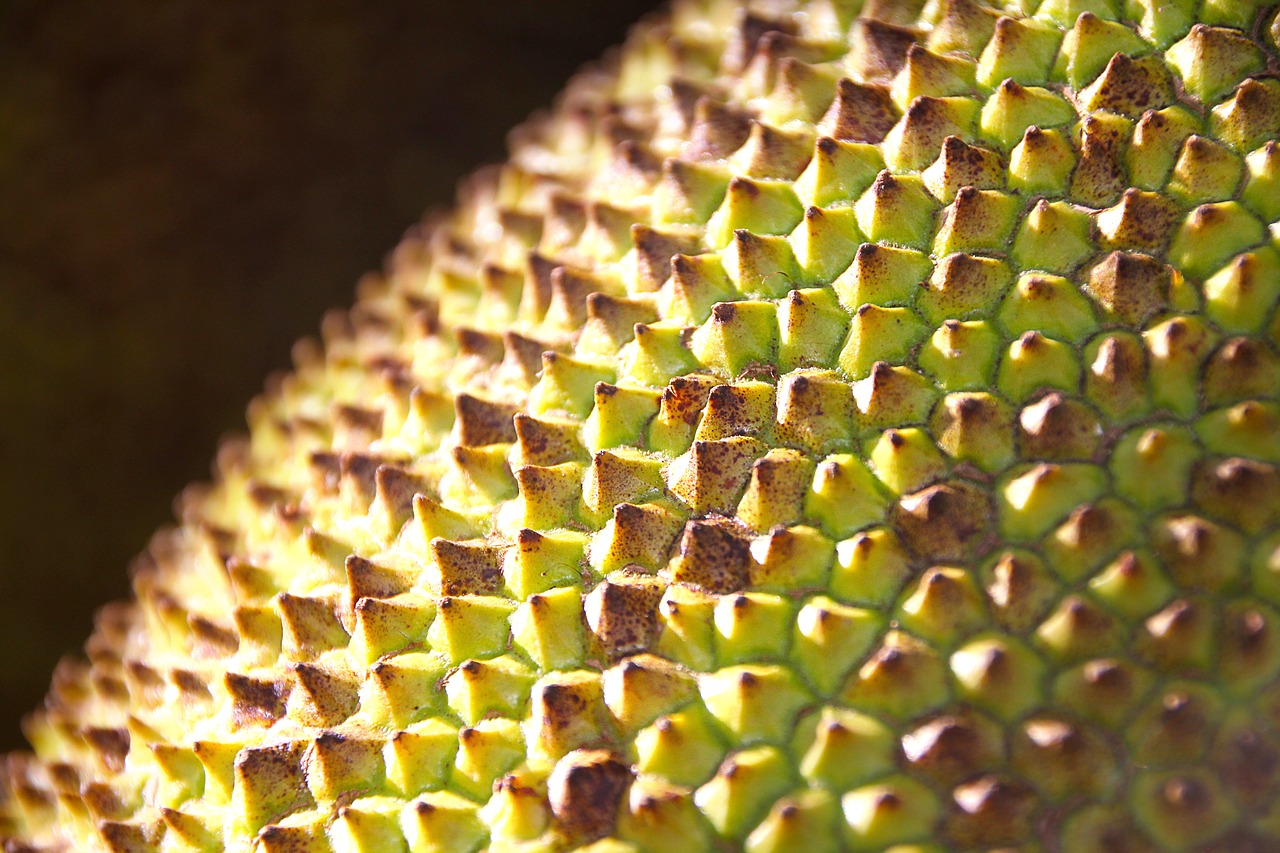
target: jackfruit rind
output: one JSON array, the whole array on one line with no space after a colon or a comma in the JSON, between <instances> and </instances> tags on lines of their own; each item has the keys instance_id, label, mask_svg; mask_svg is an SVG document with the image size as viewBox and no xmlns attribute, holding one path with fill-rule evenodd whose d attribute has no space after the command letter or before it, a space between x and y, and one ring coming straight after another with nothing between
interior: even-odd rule
<instances>
[{"instance_id":1,"label":"jackfruit rind","mask_svg":"<svg viewBox=\"0 0 1280 853\"><path fill-rule=\"evenodd\" d=\"M1280 113L1274 11L1264 3L921 0L683 0L636 27L622 51L571 81L555 110L514 134L510 160L467 181L452 216L417 227L314 341L295 347L296 369L249 406L249 435L219 449L215 482L183 493L178 527L159 533L135 566L135 600L103 609L83 662L64 663L27 731L34 753L9 756L0 786L0 837L12 851L615 851L969 849L1269 849L1280 846L1280 328L1275 193Z\"/></svg>"}]
</instances>

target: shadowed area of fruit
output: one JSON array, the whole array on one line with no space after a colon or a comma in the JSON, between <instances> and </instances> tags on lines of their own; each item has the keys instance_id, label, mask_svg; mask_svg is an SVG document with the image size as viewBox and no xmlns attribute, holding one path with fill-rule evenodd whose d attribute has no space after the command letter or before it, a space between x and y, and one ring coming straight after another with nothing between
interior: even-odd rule
<instances>
[{"instance_id":1,"label":"shadowed area of fruit","mask_svg":"<svg viewBox=\"0 0 1280 853\"><path fill-rule=\"evenodd\" d=\"M221 432L242 429L244 405L270 369L287 365L290 342L313 329L324 309L349 303L352 287L428 204L446 204L460 175L481 163L501 159L505 130L548 101L569 73L621 38L625 25L655 4L642 2L461 4L433 2L253 2L94 0L49 4L19 0L0 6L0 540L0 749L19 746L18 716L39 703L56 659L81 647L92 610L127 591L123 568L170 513L171 498L186 482L207 477L209 454Z\"/></svg>"}]
</instances>

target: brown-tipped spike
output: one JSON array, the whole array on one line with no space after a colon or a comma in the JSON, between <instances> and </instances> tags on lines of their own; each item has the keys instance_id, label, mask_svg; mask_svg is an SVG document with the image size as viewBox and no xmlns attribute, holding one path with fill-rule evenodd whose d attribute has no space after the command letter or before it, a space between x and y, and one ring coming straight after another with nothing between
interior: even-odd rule
<instances>
[{"instance_id":1,"label":"brown-tipped spike","mask_svg":"<svg viewBox=\"0 0 1280 853\"><path fill-rule=\"evenodd\" d=\"M887 87L861 84L842 78L837 85L836 97L818 127L822 134L835 140L872 143L880 143L899 118Z\"/></svg>"},{"instance_id":2,"label":"brown-tipped spike","mask_svg":"<svg viewBox=\"0 0 1280 853\"><path fill-rule=\"evenodd\" d=\"M489 401L467 394L460 394L455 399L456 423L459 445L477 447L501 443L513 443L517 438L512 419L519 408L513 405Z\"/></svg>"}]
</instances>

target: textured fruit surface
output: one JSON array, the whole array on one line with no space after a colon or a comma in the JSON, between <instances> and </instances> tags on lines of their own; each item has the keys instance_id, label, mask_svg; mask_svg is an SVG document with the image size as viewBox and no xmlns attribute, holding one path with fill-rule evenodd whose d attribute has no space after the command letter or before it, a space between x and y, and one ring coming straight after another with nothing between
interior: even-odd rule
<instances>
[{"instance_id":1,"label":"textured fruit surface","mask_svg":"<svg viewBox=\"0 0 1280 853\"><path fill-rule=\"evenodd\" d=\"M104 610L83 663L64 666L28 732L36 754L9 757L0 800L0 833L14 850L516 851L1257 850L1280 848L1280 252L1277 247L1280 105L1273 10L1258 2L1109 0L751 3L691 0L637 27L623 51L572 82L556 109L514 135L511 160L468 183L453 217L418 229L296 358L297 368L250 406L250 437L222 447L216 483L183 494L180 526L159 535L135 568L136 601Z\"/></svg>"}]
</instances>

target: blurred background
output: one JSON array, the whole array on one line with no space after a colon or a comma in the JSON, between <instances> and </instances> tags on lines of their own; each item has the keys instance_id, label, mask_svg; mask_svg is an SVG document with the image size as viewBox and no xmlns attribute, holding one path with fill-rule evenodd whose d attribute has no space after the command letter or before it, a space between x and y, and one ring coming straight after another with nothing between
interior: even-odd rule
<instances>
[{"instance_id":1,"label":"blurred background","mask_svg":"<svg viewBox=\"0 0 1280 853\"><path fill-rule=\"evenodd\" d=\"M349 303L357 275L379 264L400 233L428 207L448 204L456 181L477 165L503 158L505 131L551 98L574 69L621 40L630 22L658 5L650 0L543 0L464 4L415 0L60 0L0 0L0 752L22 745L17 720L40 702L57 658L80 650L97 606L128 593L126 566L156 527L171 521L171 499L187 481L206 478L218 436L242 428L244 406L270 370L287 366L291 342L314 331L325 308Z\"/></svg>"}]
</instances>

